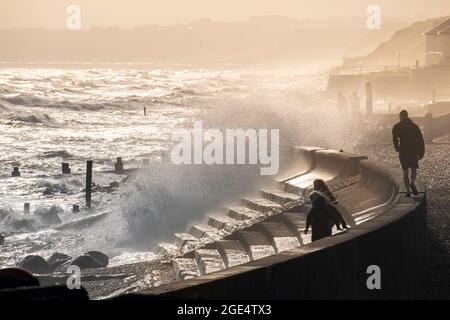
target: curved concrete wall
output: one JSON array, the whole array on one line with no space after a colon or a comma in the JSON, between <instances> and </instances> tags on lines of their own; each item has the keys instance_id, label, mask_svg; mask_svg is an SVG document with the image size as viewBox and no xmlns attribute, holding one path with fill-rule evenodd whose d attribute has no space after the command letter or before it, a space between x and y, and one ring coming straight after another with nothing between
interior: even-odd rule
<instances>
[{"instance_id":1,"label":"curved concrete wall","mask_svg":"<svg viewBox=\"0 0 450 320\"><path fill-rule=\"evenodd\" d=\"M359 217L361 213L372 213L371 217L354 226L348 231L293 249L281 253L185 281L175 282L149 291L150 294L191 298L218 299L332 299L340 298L367 299L406 298L412 295L421 278L426 256L426 199L423 187L419 184L421 194L414 199L402 197L402 177L400 171L390 169L381 163L365 160L361 157L339 153L314 150L315 165L305 176L315 171L320 176L320 166L325 163L331 169L330 162L318 160L319 157L329 157L341 163L335 176L343 177L342 170L347 174L361 173L361 180L356 184L343 189L338 192L342 202L350 208L349 213L352 217ZM381 290L369 290L366 284L368 277L367 268L372 265L380 266L381 272Z\"/></svg>"},{"instance_id":2,"label":"curved concrete wall","mask_svg":"<svg viewBox=\"0 0 450 320\"><path fill-rule=\"evenodd\" d=\"M314 180L319 178L325 181L330 182L334 180L342 179L359 174L358 162L368 157L332 150L308 150L303 150L303 153L309 153L309 156L313 158L311 167L309 171L283 181L285 184L285 190L289 192L299 192L304 194L311 185Z\"/></svg>"},{"instance_id":3,"label":"curved concrete wall","mask_svg":"<svg viewBox=\"0 0 450 320\"><path fill-rule=\"evenodd\" d=\"M294 153L295 161L285 169L280 167L281 172L278 176L277 179L280 183L296 177L307 173L313 170L316 166L315 161L315 152L319 150L323 150L323 148L316 147L310 146L303 146L301 147L294 147Z\"/></svg>"}]
</instances>

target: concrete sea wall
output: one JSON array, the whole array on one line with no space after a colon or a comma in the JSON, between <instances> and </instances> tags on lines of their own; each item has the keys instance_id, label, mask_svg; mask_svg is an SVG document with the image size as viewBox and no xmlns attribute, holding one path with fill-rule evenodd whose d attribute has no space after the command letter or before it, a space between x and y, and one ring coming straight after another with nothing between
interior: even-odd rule
<instances>
[{"instance_id":1,"label":"concrete sea wall","mask_svg":"<svg viewBox=\"0 0 450 320\"><path fill-rule=\"evenodd\" d=\"M363 157L311 148L299 153L310 163L310 170L302 169L302 173L296 177L291 177L290 181L309 175L307 180L312 182L311 174L320 179L322 173L327 180L344 178L339 171L333 177L328 170L321 170L320 165L330 159L347 164L337 167L346 172L362 174L360 181L338 191L340 203L349 208L349 214L357 222L350 230L310 243L260 259L187 280L174 282L151 290L143 294L189 298L218 299L398 299L411 297L422 278L427 255L426 238L426 195L422 184L418 183L420 194L413 198L405 198L401 171L387 167L385 164L366 160ZM372 273L367 271L370 266L379 266L381 283L381 289L368 289L367 282Z\"/></svg>"}]
</instances>

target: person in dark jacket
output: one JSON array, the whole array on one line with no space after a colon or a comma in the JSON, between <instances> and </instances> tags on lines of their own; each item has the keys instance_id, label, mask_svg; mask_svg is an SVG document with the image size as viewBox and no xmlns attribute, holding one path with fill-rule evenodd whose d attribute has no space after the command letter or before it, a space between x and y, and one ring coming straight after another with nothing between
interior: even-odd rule
<instances>
[{"instance_id":1,"label":"person in dark jacket","mask_svg":"<svg viewBox=\"0 0 450 320\"><path fill-rule=\"evenodd\" d=\"M342 228L347 229L347 225L338 208L337 207L338 202L335 196L328 187L324 180L320 179L316 179L313 183L313 187L314 191L320 192L327 200L327 204L328 208L332 211L336 218L339 223L335 224L338 230L342 230Z\"/></svg>"},{"instance_id":2,"label":"person in dark jacket","mask_svg":"<svg viewBox=\"0 0 450 320\"><path fill-rule=\"evenodd\" d=\"M312 242L332 235L332 226L339 223L336 217L327 205L327 201L325 197L320 193L315 191L310 194L310 198L312 203L312 207L310 211L307 216L306 227L303 233L307 234L311 225L312 228Z\"/></svg>"},{"instance_id":3,"label":"person in dark jacket","mask_svg":"<svg viewBox=\"0 0 450 320\"><path fill-rule=\"evenodd\" d=\"M410 119L406 110L402 110L399 115L401 121L394 126L392 131L394 148L398 152L401 165L403 170L404 182L407 191L406 196L409 197L412 191L414 195L418 194L415 182L417 175L417 169L419 169L419 165L418 161L424 157L425 151L425 146L423 136L419 127ZM409 170L411 170L411 174L409 174Z\"/></svg>"}]
</instances>

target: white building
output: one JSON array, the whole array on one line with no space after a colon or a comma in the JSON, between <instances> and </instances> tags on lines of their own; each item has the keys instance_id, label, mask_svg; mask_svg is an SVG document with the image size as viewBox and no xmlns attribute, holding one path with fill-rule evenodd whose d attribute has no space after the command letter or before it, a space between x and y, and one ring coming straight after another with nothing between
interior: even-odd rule
<instances>
[{"instance_id":1,"label":"white building","mask_svg":"<svg viewBox=\"0 0 450 320\"><path fill-rule=\"evenodd\" d=\"M425 37L426 55L426 66L430 66L444 63L446 64L450 62L450 18L435 27L424 33Z\"/></svg>"}]
</instances>

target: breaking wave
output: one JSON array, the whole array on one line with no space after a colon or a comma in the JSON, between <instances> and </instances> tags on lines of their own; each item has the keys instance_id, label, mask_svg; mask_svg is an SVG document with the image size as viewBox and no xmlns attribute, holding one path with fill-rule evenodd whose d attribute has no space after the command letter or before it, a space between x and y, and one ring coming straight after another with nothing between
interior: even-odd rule
<instances>
[{"instance_id":1,"label":"breaking wave","mask_svg":"<svg viewBox=\"0 0 450 320\"><path fill-rule=\"evenodd\" d=\"M259 184L267 179L260 177L258 166L243 165L239 166L204 166L186 165L178 166L167 163L153 163L150 169L141 171L135 179L122 189L112 207L114 212L106 217L104 221L88 232L97 232L99 239L107 237L116 240L117 245L141 249L152 250L160 241L169 240L175 232L184 232L186 228L194 222L201 220L212 210L217 210L218 206L234 199L238 196L256 189ZM96 246L102 246L98 242Z\"/></svg>"}]
</instances>

